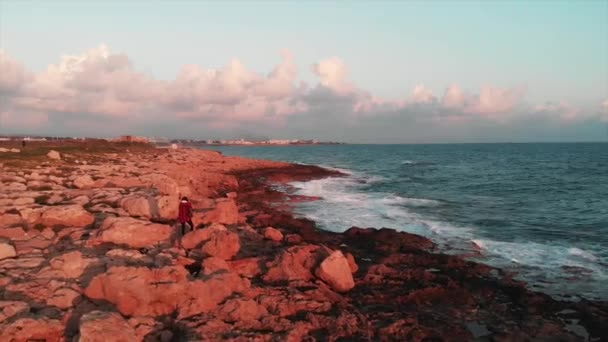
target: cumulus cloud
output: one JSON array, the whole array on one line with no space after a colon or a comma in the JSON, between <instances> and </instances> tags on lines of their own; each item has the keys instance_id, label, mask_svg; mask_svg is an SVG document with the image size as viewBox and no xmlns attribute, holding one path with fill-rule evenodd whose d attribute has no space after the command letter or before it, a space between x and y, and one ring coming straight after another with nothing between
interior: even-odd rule
<instances>
[{"instance_id":1,"label":"cumulus cloud","mask_svg":"<svg viewBox=\"0 0 608 342\"><path fill-rule=\"evenodd\" d=\"M298 81L298 69L294 56L288 51L281 51L281 61L267 73L252 71L240 60L234 59L219 69L208 69L196 64L184 65L173 80L158 80L137 70L130 58L123 53L113 53L105 44L79 54L65 56L39 73L29 72L21 63L0 51L0 128L17 130L32 129L62 131L67 129L106 134L128 133L202 136L212 133L215 138L223 133L243 131L269 136L285 134L305 138L359 140L386 132L386 139L399 139L400 135L411 137L427 137L435 132L443 137L467 136L468 128L476 125L502 127L532 115L541 120L572 121L580 116L580 111L564 102L550 102L534 107L526 107L522 102L524 89L484 86L477 92L466 92L457 84L450 85L439 99L421 83L409 95L399 99L383 99L360 87L349 79L349 67L338 57L323 59L312 65L310 70L319 81L309 85ZM603 104L602 119L608 121L608 98ZM120 126L108 124L120 121Z\"/></svg>"},{"instance_id":2,"label":"cumulus cloud","mask_svg":"<svg viewBox=\"0 0 608 342\"><path fill-rule=\"evenodd\" d=\"M26 71L22 64L9 56L4 51L0 50L0 95L7 93L14 93L20 90L21 88L32 76Z\"/></svg>"}]
</instances>

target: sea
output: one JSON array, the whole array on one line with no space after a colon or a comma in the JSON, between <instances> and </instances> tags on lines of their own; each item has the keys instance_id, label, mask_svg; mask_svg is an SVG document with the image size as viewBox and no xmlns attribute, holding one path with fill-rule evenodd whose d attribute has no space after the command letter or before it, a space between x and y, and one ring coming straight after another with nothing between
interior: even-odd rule
<instances>
[{"instance_id":1,"label":"sea","mask_svg":"<svg viewBox=\"0 0 608 342\"><path fill-rule=\"evenodd\" d=\"M314 220L318 227L329 231L342 232L353 226L362 227L389 228L425 236L436 242L443 253L467 255L469 259L487 264L515 274L515 278L525 282L529 288L546 293L558 299L575 301L583 299L608 300L608 185L608 143L505 143L500 144L322 145L288 146L212 146L204 148L218 150L223 154L317 165L342 171L349 176L292 183L300 195L321 196L321 200L299 204L294 208L296 215Z\"/></svg>"}]
</instances>

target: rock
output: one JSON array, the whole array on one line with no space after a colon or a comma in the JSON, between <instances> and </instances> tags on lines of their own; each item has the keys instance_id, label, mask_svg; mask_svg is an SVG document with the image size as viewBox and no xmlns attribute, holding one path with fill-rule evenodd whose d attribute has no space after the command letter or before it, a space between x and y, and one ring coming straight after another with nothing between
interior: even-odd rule
<instances>
[{"instance_id":1,"label":"rock","mask_svg":"<svg viewBox=\"0 0 608 342\"><path fill-rule=\"evenodd\" d=\"M314 268L325 256L329 255L328 251L319 246L313 245L306 245L304 246L295 246L281 252L271 263L267 264L268 272L263 276L263 280L268 283L272 283L282 281L305 280L310 280L314 278L312 272Z\"/></svg>"},{"instance_id":2,"label":"rock","mask_svg":"<svg viewBox=\"0 0 608 342\"><path fill-rule=\"evenodd\" d=\"M73 184L76 188L81 189L89 189L93 187L95 183L95 182L90 175L82 175L84 176L80 176L76 177L73 181Z\"/></svg>"},{"instance_id":3,"label":"rock","mask_svg":"<svg viewBox=\"0 0 608 342\"><path fill-rule=\"evenodd\" d=\"M60 160L61 158L61 157L60 153L54 150L52 150L47 153L47 157L54 160Z\"/></svg>"},{"instance_id":4,"label":"rock","mask_svg":"<svg viewBox=\"0 0 608 342\"><path fill-rule=\"evenodd\" d=\"M107 242L122 245L127 245L133 248L152 247L162 243L170 243L174 232L174 229L166 225L158 224L127 217L109 217L104 220L97 233L97 236L93 239L92 243L100 243Z\"/></svg>"},{"instance_id":5,"label":"rock","mask_svg":"<svg viewBox=\"0 0 608 342\"><path fill-rule=\"evenodd\" d=\"M136 341L136 333L132 326L119 314L114 312L92 311L82 316L80 320L80 333L79 342L103 342L107 341L126 342Z\"/></svg>"},{"instance_id":6,"label":"rock","mask_svg":"<svg viewBox=\"0 0 608 342\"><path fill-rule=\"evenodd\" d=\"M226 322L232 323L235 322L243 322L257 320L264 316L268 315L267 309L253 300L249 299L235 298L237 299L231 299L221 306L219 310L219 316Z\"/></svg>"},{"instance_id":7,"label":"rock","mask_svg":"<svg viewBox=\"0 0 608 342\"><path fill-rule=\"evenodd\" d=\"M0 323L1 323L14 316L21 314L21 313L29 311L30 307L26 302L16 301L0 301Z\"/></svg>"},{"instance_id":8,"label":"rock","mask_svg":"<svg viewBox=\"0 0 608 342\"><path fill-rule=\"evenodd\" d=\"M15 206L19 206L32 204L36 201L32 198L28 197L22 197L13 200L13 205Z\"/></svg>"},{"instance_id":9,"label":"rock","mask_svg":"<svg viewBox=\"0 0 608 342\"><path fill-rule=\"evenodd\" d=\"M23 318L11 323L11 324L0 326L0 340L9 342L34 341L59 342L64 340L64 325L58 320L46 318L32 319L34 318Z\"/></svg>"},{"instance_id":10,"label":"rock","mask_svg":"<svg viewBox=\"0 0 608 342\"><path fill-rule=\"evenodd\" d=\"M91 224L95 221L95 217L90 213L84 209L82 205L74 204L75 205L53 206L49 207L43 211L39 221L46 226L54 226L54 225L83 227Z\"/></svg>"},{"instance_id":11,"label":"rock","mask_svg":"<svg viewBox=\"0 0 608 342\"><path fill-rule=\"evenodd\" d=\"M265 238L271 240L279 242L283 240L283 233L278 230L272 227L268 227L264 229L263 233Z\"/></svg>"},{"instance_id":12,"label":"rock","mask_svg":"<svg viewBox=\"0 0 608 342\"><path fill-rule=\"evenodd\" d=\"M83 205L83 206L89 203L90 202L90 198L88 196L82 195L71 199L70 202L70 203L75 204Z\"/></svg>"},{"instance_id":13,"label":"rock","mask_svg":"<svg viewBox=\"0 0 608 342\"><path fill-rule=\"evenodd\" d=\"M149 199L143 196L137 195L130 196L123 198L120 202L120 206L127 212L132 216L149 218L152 217Z\"/></svg>"},{"instance_id":14,"label":"rock","mask_svg":"<svg viewBox=\"0 0 608 342\"><path fill-rule=\"evenodd\" d=\"M227 231L219 231L212 234L209 240L205 243L201 249L203 253L223 259L228 260L235 256L239 252L240 248L240 241L239 236L235 233Z\"/></svg>"},{"instance_id":15,"label":"rock","mask_svg":"<svg viewBox=\"0 0 608 342\"><path fill-rule=\"evenodd\" d=\"M297 234L289 234L285 237L285 241L289 244L290 244L296 245L302 243L302 241L303 241L301 236Z\"/></svg>"},{"instance_id":16,"label":"rock","mask_svg":"<svg viewBox=\"0 0 608 342\"><path fill-rule=\"evenodd\" d=\"M182 237L181 242L182 247L186 249L194 249L205 241L209 240L212 234L218 231L227 231L226 227L220 224L214 224L209 227L203 229L199 229L189 232Z\"/></svg>"},{"instance_id":17,"label":"rock","mask_svg":"<svg viewBox=\"0 0 608 342\"><path fill-rule=\"evenodd\" d=\"M242 276L249 278L255 277L261 273L260 262L260 257L251 257L253 258L237 259L239 260L229 261L230 269L235 272Z\"/></svg>"},{"instance_id":18,"label":"rock","mask_svg":"<svg viewBox=\"0 0 608 342\"><path fill-rule=\"evenodd\" d=\"M180 299L185 296L186 284L189 273L182 267L171 266L157 269L151 269L144 267L111 267L107 272L94 277L84 292L86 296L92 299L102 299L114 304L123 315L130 316L134 315L149 316L163 315L172 313Z\"/></svg>"},{"instance_id":19,"label":"rock","mask_svg":"<svg viewBox=\"0 0 608 342\"><path fill-rule=\"evenodd\" d=\"M232 200L227 200L218 202L215 208L204 214L202 218L202 223L206 224L211 223L230 224L234 224L238 223L239 218L237 204Z\"/></svg>"},{"instance_id":20,"label":"rock","mask_svg":"<svg viewBox=\"0 0 608 342\"><path fill-rule=\"evenodd\" d=\"M216 257L210 257L205 259L204 259L202 263L203 272L205 275L209 275L218 271L223 270L230 270L230 267L227 262L223 259Z\"/></svg>"},{"instance_id":21,"label":"rock","mask_svg":"<svg viewBox=\"0 0 608 342\"><path fill-rule=\"evenodd\" d=\"M14 246L11 242L11 241L5 238L0 238L0 260L1 260L9 258L13 258L17 256L17 254Z\"/></svg>"},{"instance_id":22,"label":"rock","mask_svg":"<svg viewBox=\"0 0 608 342\"><path fill-rule=\"evenodd\" d=\"M141 180L148 184L149 184L158 189L161 194L170 196L174 199L179 193L179 186L176 181L172 178L163 174L159 174L155 173L156 174L150 174L140 178Z\"/></svg>"},{"instance_id":23,"label":"rock","mask_svg":"<svg viewBox=\"0 0 608 342\"><path fill-rule=\"evenodd\" d=\"M2 185L3 191L10 192L14 192L25 191L27 190L27 186L25 184L16 182L12 182L7 185Z\"/></svg>"},{"instance_id":24,"label":"rock","mask_svg":"<svg viewBox=\"0 0 608 342\"><path fill-rule=\"evenodd\" d=\"M23 224L23 220L20 215L16 214L12 214L4 213L5 214L0 214L0 227L11 227L17 225Z\"/></svg>"},{"instance_id":25,"label":"rock","mask_svg":"<svg viewBox=\"0 0 608 342\"><path fill-rule=\"evenodd\" d=\"M54 258L49 262L49 266L41 271L38 275L39 278L56 278L75 279L80 278L88 267L89 267L101 264L98 258L83 258L81 251L73 251L61 255Z\"/></svg>"},{"instance_id":26,"label":"rock","mask_svg":"<svg viewBox=\"0 0 608 342\"><path fill-rule=\"evenodd\" d=\"M350 266L348 261L341 251L335 251L321 262L315 273L318 277L328 283L336 292L346 292L352 289L355 285Z\"/></svg>"},{"instance_id":27,"label":"rock","mask_svg":"<svg viewBox=\"0 0 608 342\"><path fill-rule=\"evenodd\" d=\"M21 151L21 150L16 148L12 148L11 150L10 148L10 152L15 153L20 153Z\"/></svg>"},{"instance_id":28,"label":"rock","mask_svg":"<svg viewBox=\"0 0 608 342\"><path fill-rule=\"evenodd\" d=\"M349 266L350 269L353 274L357 272L359 268L355 260L354 256L350 253L346 253L345 256L348 262Z\"/></svg>"},{"instance_id":29,"label":"rock","mask_svg":"<svg viewBox=\"0 0 608 342\"><path fill-rule=\"evenodd\" d=\"M85 296L95 300L104 300L114 304L123 315L152 316L168 315L177 312L180 318L188 317L215 309L217 305L235 292L242 292L250 286L249 282L233 273L215 273L205 280L188 281L189 274L182 266L169 266L164 268L151 269L143 267L112 267L106 273L95 276L85 291Z\"/></svg>"},{"instance_id":30,"label":"rock","mask_svg":"<svg viewBox=\"0 0 608 342\"><path fill-rule=\"evenodd\" d=\"M178 216L179 203L174 197L170 196L161 196L156 198L156 201L158 209L158 216L163 219L167 219L169 220L177 218Z\"/></svg>"},{"instance_id":31,"label":"rock","mask_svg":"<svg viewBox=\"0 0 608 342\"><path fill-rule=\"evenodd\" d=\"M81 296L79 292L73 289L69 288L60 288L54 292L50 298L46 299L46 303L49 305L55 306L61 309L67 309L72 307L76 305L76 301Z\"/></svg>"}]
</instances>

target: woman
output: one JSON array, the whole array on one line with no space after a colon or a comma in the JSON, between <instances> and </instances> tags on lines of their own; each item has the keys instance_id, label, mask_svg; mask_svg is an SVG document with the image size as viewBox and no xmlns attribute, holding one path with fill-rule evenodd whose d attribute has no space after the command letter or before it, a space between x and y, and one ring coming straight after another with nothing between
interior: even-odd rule
<instances>
[{"instance_id":1,"label":"woman","mask_svg":"<svg viewBox=\"0 0 608 342\"><path fill-rule=\"evenodd\" d=\"M178 219L181 224L181 232L183 236L185 233L186 223L188 223L193 231L194 225L192 221L193 211L192 205L188 198L184 196L181 200L179 206L179 214Z\"/></svg>"}]
</instances>

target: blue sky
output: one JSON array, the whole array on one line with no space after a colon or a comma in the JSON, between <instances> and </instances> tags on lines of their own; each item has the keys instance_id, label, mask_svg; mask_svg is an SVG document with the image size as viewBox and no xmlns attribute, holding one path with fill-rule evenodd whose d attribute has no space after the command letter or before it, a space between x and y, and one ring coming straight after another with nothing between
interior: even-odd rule
<instances>
[{"instance_id":1,"label":"blue sky","mask_svg":"<svg viewBox=\"0 0 608 342\"><path fill-rule=\"evenodd\" d=\"M223 68L232 58L237 58L251 71L265 75L281 62L280 50L291 50L297 69L297 82L303 81L314 87L319 77L312 72L312 65L335 55L345 63L349 81L374 96L393 101L409 97L415 85L422 85L439 99L449 85L456 84L466 92L479 93L482 86L526 89L520 103L533 106L548 102L564 102L585 112L594 112L608 96L608 1L595 0L567 1L353 1L331 2L227 1L177 1L173 2L113 1L2 1L0 5L0 49L33 73L43 72L49 64L57 64L61 55L78 55L104 42L114 53L126 53L136 70L158 80L173 81L184 64L195 64L207 69Z\"/></svg>"}]
</instances>

